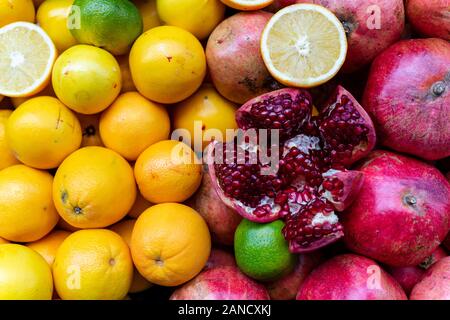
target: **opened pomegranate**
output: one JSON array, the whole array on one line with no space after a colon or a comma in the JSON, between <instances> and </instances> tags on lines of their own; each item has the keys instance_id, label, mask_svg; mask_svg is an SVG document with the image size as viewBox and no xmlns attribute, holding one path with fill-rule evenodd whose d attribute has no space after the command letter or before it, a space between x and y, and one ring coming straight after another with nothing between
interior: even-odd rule
<instances>
[{"instance_id":1,"label":"opened pomegranate","mask_svg":"<svg viewBox=\"0 0 450 320\"><path fill-rule=\"evenodd\" d=\"M364 175L364 185L353 203L342 216L342 220L345 230L345 242L352 251L369 257L392 266L402 267L418 265L436 249L444 239L450 227L450 185L442 174L434 167L417 160L386 151L374 151L361 166L360 170Z\"/></svg>"},{"instance_id":2,"label":"opened pomegranate","mask_svg":"<svg viewBox=\"0 0 450 320\"><path fill-rule=\"evenodd\" d=\"M352 72L357 70L371 62L378 54L400 38L405 24L405 17L403 0L295 0L276 0L271 7L275 11L283 7L296 3L314 3L325 7L329 9L336 15L343 25L346 32L348 43L348 51L346 60L342 70L344 72Z\"/></svg>"},{"instance_id":3,"label":"opened pomegranate","mask_svg":"<svg viewBox=\"0 0 450 320\"><path fill-rule=\"evenodd\" d=\"M294 300L301 284L309 273L322 262L323 256L320 251L316 251L311 253L299 255L297 264L295 268L292 272L281 278L276 281L266 284L266 287L272 300Z\"/></svg>"},{"instance_id":4,"label":"opened pomegranate","mask_svg":"<svg viewBox=\"0 0 450 320\"><path fill-rule=\"evenodd\" d=\"M427 160L436 160L450 156L450 121L448 121L450 112L450 43L440 39L414 39L399 42L389 48L377 57L372 65L364 95L363 102L364 107L372 117L376 125L381 144L394 150L415 155Z\"/></svg>"},{"instance_id":5,"label":"opened pomegranate","mask_svg":"<svg viewBox=\"0 0 450 320\"><path fill-rule=\"evenodd\" d=\"M387 270L397 282L401 285L405 292L405 293L409 295L414 286L420 281L426 272L426 270L432 266L436 262L447 256L446 252L442 248L438 247L431 256L427 257L422 263L417 266L399 267L388 267Z\"/></svg>"},{"instance_id":6,"label":"opened pomegranate","mask_svg":"<svg viewBox=\"0 0 450 320\"><path fill-rule=\"evenodd\" d=\"M210 36L206 48L206 57L210 75L215 87L227 99L237 103L242 103L263 93L280 88L280 86L271 76L264 64L260 51L260 40L263 29L271 17L272 13L261 11L254 11L252 12L240 12L226 19L217 26Z\"/></svg>"},{"instance_id":7,"label":"opened pomegranate","mask_svg":"<svg viewBox=\"0 0 450 320\"><path fill-rule=\"evenodd\" d=\"M362 173L346 170L350 165L368 154L375 144L375 135L373 125L369 117L349 92L339 86L325 108L316 116L311 116L312 102L310 94L304 90L287 88L262 95L249 101L238 110L236 116L238 125L242 130L234 141L226 143L214 143L210 145L208 153L209 172L217 192L223 201L245 218L257 222L267 222L282 218L287 222L283 232L292 252L308 252L324 246L335 241L343 236L343 230L336 213L345 209L352 201L361 187L363 178ZM271 143L264 144L262 140L246 139L253 132L267 132L260 129L270 129L269 134L273 139L277 132L281 140L269 139ZM269 156L275 162L270 166L263 155Z\"/></svg>"},{"instance_id":8,"label":"opened pomegranate","mask_svg":"<svg viewBox=\"0 0 450 320\"><path fill-rule=\"evenodd\" d=\"M225 266L223 267L218 267L206 270L201 273L192 280L175 291L170 298L170 300L270 300L269 296L264 286L249 278L240 272L238 268L231 266Z\"/></svg>"},{"instance_id":9,"label":"opened pomegranate","mask_svg":"<svg viewBox=\"0 0 450 320\"><path fill-rule=\"evenodd\" d=\"M311 273L300 286L297 296L297 300L406 300L406 296L399 284L385 271L374 261L365 257L352 254L343 254L335 257L327 261L314 270Z\"/></svg>"},{"instance_id":10,"label":"opened pomegranate","mask_svg":"<svg viewBox=\"0 0 450 320\"><path fill-rule=\"evenodd\" d=\"M445 257L432 266L426 273L422 279L413 289L410 296L410 300L450 300L450 257Z\"/></svg>"},{"instance_id":11,"label":"opened pomegranate","mask_svg":"<svg viewBox=\"0 0 450 320\"><path fill-rule=\"evenodd\" d=\"M201 186L190 200L188 200L186 204L190 206L198 212L205 220L208 225L213 241L216 243L227 245L232 245L234 240L234 233L242 218L237 212L223 203L212 186L211 179L207 173L203 175Z\"/></svg>"},{"instance_id":12,"label":"opened pomegranate","mask_svg":"<svg viewBox=\"0 0 450 320\"><path fill-rule=\"evenodd\" d=\"M406 4L406 10L408 19L416 31L425 36L433 38L441 38L450 41L450 0L408 0Z\"/></svg>"}]
</instances>

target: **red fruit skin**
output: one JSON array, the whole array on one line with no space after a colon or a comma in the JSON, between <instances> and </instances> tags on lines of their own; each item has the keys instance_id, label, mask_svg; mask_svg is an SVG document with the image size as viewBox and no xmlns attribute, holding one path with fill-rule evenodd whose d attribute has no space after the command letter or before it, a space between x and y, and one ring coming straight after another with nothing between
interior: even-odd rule
<instances>
[{"instance_id":1,"label":"red fruit skin","mask_svg":"<svg viewBox=\"0 0 450 320\"><path fill-rule=\"evenodd\" d=\"M204 271L192 280L175 291L170 298L170 300L269 300L270 298L265 287L249 278L240 272L238 268L229 266L224 266L211 269Z\"/></svg>"},{"instance_id":2,"label":"red fruit skin","mask_svg":"<svg viewBox=\"0 0 450 320\"><path fill-rule=\"evenodd\" d=\"M363 106L370 115L375 124L379 140L383 145L397 151L412 154L427 160L436 160L450 156L450 121L448 121L450 112L450 43L440 39L414 39L399 42L389 48L377 57L372 65L363 99Z\"/></svg>"},{"instance_id":3,"label":"red fruit skin","mask_svg":"<svg viewBox=\"0 0 450 320\"><path fill-rule=\"evenodd\" d=\"M327 261L314 270L305 280L299 289L297 296L297 300L407 300L406 295L398 283L374 261L365 257L352 254L343 254L335 257Z\"/></svg>"},{"instance_id":4,"label":"red fruit skin","mask_svg":"<svg viewBox=\"0 0 450 320\"><path fill-rule=\"evenodd\" d=\"M442 174L435 168L417 160L386 151L373 151L359 169L365 175L364 185L354 202L342 216L342 222L345 232L344 240L349 249L356 253L364 255L391 266L401 267L418 265L435 250L444 239L450 227L450 185Z\"/></svg>"},{"instance_id":5,"label":"red fruit skin","mask_svg":"<svg viewBox=\"0 0 450 320\"><path fill-rule=\"evenodd\" d=\"M322 254L318 251L312 253L306 254L300 254L298 258L298 262L295 268L291 273L272 283L266 284L266 287L272 300L294 300L298 291L299 287L304 280L311 271L320 264L323 260Z\"/></svg>"},{"instance_id":6,"label":"red fruit skin","mask_svg":"<svg viewBox=\"0 0 450 320\"><path fill-rule=\"evenodd\" d=\"M450 257L445 257L432 266L426 273L422 279L413 289L410 296L410 300L450 300Z\"/></svg>"},{"instance_id":7,"label":"red fruit skin","mask_svg":"<svg viewBox=\"0 0 450 320\"><path fill-rule=\"evenodd\" d=\"M386 270L391 274L391 275L402 287L407 295L409 295L414 286L420 281L426 272L426 270L438 261L447 256L446 252L440 247L439 247L433 252L434 253L418 266L404 267L391 267Z\"/></svg>"},{"instance_id":8,"label":"red fruit skin","mask_svg":"<svg viewBox=\"0 0 450 320\"><path fill-rule=\"evenodd\" d=\"M218 91L226 98L237 103L242 104L254 97L280 87L274 79L273 79L265 66L260 53L260 40L262 32L267 22L271 18L272 14L264 11L255 11L253 12L242 12L234 15L221 22L211 34L206 47L206 56L211 78Z\"/></svg>"},{"instance_id":9,"label":"red fruit skin","mask_svg":"<svg viewBox=\"0 0 450 320\"><path fill-rule=\"evenodd\" d=\"M441 38L450 42L450 0L408 0L406 3L406 12L408 20L412 25L416 31L425 36L433 38Z\"/></svg>"},{"instance_id":10,"label":"red fruit skin","mask_svg":"<svg viewBox=\"0 0 450 320\"><path fill-rule=\"evenodd\" d=\"M213 248L211 251L210 256L205 266L204 270L212 269L217 267L226 266L236 266L234 255L226 251L221 249Z\"/></svg>"},{"instance_id":11,"label":"red fruit skin","mask_svg":"<svg viewBox=\"0 0 450 320\"><path fill-rule=\"evenodd\" d=\"M198 212L205 220L209 228L212 235L213 241L219 244L232 245L234 241L234 233L242 218L236 211L225 205L219 197L212 184L210 174L204 174L202 180L202 184L194 196L186 202L187 204Z\"/></svg>"},{"instance_id":12,"label":"red fruit skin","mask_svg":"<svg viewBox=\"0 0 450 320\"><path fill-rule=\"evenodd\" d=\"M390 45L400 39L405 25L405 16L403 0L361 0L357 1L353 0L279 0L271 7L275 9L296 3L311 3L323 6L331 10L343 24L347 34L348 46L348 50L346 60L341 70L345 73L352 72L357 70L371 62L376 56Z\"/></svg>"}]
</instances>

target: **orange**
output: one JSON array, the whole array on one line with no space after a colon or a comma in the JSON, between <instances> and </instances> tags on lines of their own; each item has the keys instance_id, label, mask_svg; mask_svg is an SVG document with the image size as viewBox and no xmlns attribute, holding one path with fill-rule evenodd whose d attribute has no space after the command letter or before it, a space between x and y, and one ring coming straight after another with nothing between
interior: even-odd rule
<instances>
[{"instance_id":1,"label":"orange","mask_svg":"<svg viewBox=\"0 0 450 320\"><path fill-rule=\"evenodd\" d=\"M16 244L5 244L0 246L0 300L51 300L53 291L53 283L51 269L43 258L36 252L22 245Z\"/></svg>"},{"instance_id":2,"label":"orange","mask_svg":"<svg viewBox=\"0 0 450 320\"><path fill-rule=\"evenodd\" d=\"M156 284L166 286L175 286L185 283L197 275L204 267L208 259L211 248L211 242L209 230L203 218L193 209L185 205L174 203L157 204L146 210L137 220L132 233L131 250L133 260L140 273L149 281Z\"/></svg>"},{"instance_id":3,"label":"orange","mask_svg":"<svg viewBox=\"0 0 450 320\"><path fill-rule=\"evenodd\" d=\"M61 217L71 225L80 228L103 228L121 220L130 210L135 200L136 188L132 169L126 160L114 151L100 147L86 147L78 150L65 159L56 172L53 187L53 195L56 208Z\"/></svg>"},{"instance_id":4,"label":"orange","mask_svg":"<svg viewBox=\"0 0 450 320\"><path fill-rule=\"evenodd\" d=\"M11 149L7 143L5 135L5 129L7 121L10 116L12 112L11 110L0 110L0 170L13 165L20 163L14 155Z\"/></svg>"},{"instance_id":5,"label":"orange","mask_svg":"<svg viewBox=\"0 0 450 320\"><path fill-rule=\"evenodd\" d=\"M148 147L157 142L168 138L170 131L170 121L169 116L166 110L162 105L149 101L137 92L128 92L119 96L113 104L108 109L104 111L100 119L99 127L101 136L105 146L119 153L128 160L136 160L141 153Z\"/></svg>"},{"instance_id":6,"label":"orange","mask_svg":"<svg viewBox=\"0 0 450 320\"><path fill-rule=\"evenodd\" d=\"M48 169L57 167L71 153L80 147L82 136L80 124L74 113L56 98L43 96L31 99L23 103L13 112L8 120L6 134L7 140L9 145L18 159L26 165L40 169Z\"/></svg>"},{"instance_id":7,"label":"orange","mask_svg":"<svg viewBox=\"0 0 450 320\"><path fill-rule=\"evenodd\" d=\"M16 242L28 242L35 241L43 237L53 229L59 218L54 206L52 199L52 186L53 178L49 173L31 168L24 165L14 165L0 171L0 236L8 240Z\"/></svg>"},{"instance_id":8,"label":"orange","mask_svg":"<svg viewBox=\"0 0 450 320\"><path fill-rule=\"evenodd\" d=\"M127 294L131 284L133 273L133 265L128 247L124 240L113 231L102 229L76 231L66 238L57 251L55 261L53 265L53 272L55 287L59 296L64 300L96 300L100 299L109 300L122 300Z\"/></svg>"},{"instance_id":9,"label":"orange","mask_svg":"<svg viewBox=\"0 0 450 320\"><path fill-rule=\"evenodd\" d=\"M197 151L202 151L213 139L219 141L227 141L226 129L238 129L235 118L236 105L222 97L213 87L208 85L203 87L188 99L178 104L175 109L173 114L174 124L174 129L186 129L190 133L185 141L190 144Z\"/></svg>"},{"instance_id":10,"label":"orange","mask_svg":"<svg viewBox=\"0 0 450 320\"><path fill-rule=\"evenodd\" d=\"M136 91L136 88L133 81L129 65L129 55L124 55L116 57L120 67L122 78L122 85L121 92L123 93L125 92Z\"/></svg>"},{"instance_id":11,"label":"orange","mask_svg":"<svg viewBox=\"0 0 450 320\"><path fill-rule=\"evenodd\" d=\"M13 22L19 21L23 21L34 22L35 16L35 9L32 0L0 0L0 27L2 27Z\"/></svg>"},{"instance_id":12,"label":"orange","mask_svg":"<svg viewBox=\"0 0 450 320\"><path fill-rule=\"evenodd\" d=\"M7 240L0 237L0 244L6 244L10 242L8 241Z\"/></svg>"},{"instance_id":13,"label":"orange","mask_svg":"<svg viewBox=\"0 0 450 320\"><path fill-rule=\"evenodd\" d=\"M136 221L135 219L131 220L124 220L110 227L110 229L120 235L129 247L131 242L132 231ZM135 269L133 274L133 278L131 286L129 292L134 293L144 291L153 285L149 282Z\"/></svg>"},{"instance_id":14,"label":"orange","mask_svg":"<svg viewBox=\"0 0 450 320\"><path fill-rule=\"evenodd\" d=\"M82 138L81 147L94 146L104 146L100 136L99 129L100 114L89 115L77 114L76 115L80 122L82 133Z\"/></svg>"},{"instance_id":15,"label":"orange","mask_svg":"<svg viewBox=\"0 0 450 320\"><path fill-rule=\"evenodd\" d=\"M71 233L66 231L60 230L54 230L43 238L34 242L28 243L26 246L32 249L40 254L47 262L51 266L53 265L57 250L62 243Z\"/></svg>"},{"instance_id":16,"label":"orange","mask_svg":"<svg viewBox=\"0 0 450 320\"><path fill-rule=\"evenodd\" d=\"M132 207L128 213L128 216L132 218L137 218L147 209L153 205L153 204L146 200L140 193L141 192L137 192L136 198L135 202Z\"/></svg>"},{"instance_id":17,"label":"orange","mask_svg":"<svg viewBox=\"0 0 450 320\"><path fill-rule=\"evenodd\" d=\"M191 148L184 143L172 140L165 140L154 144L148 148L140 155L135 164L134 172L139 189L144 198L153 203L174 202L182 202L189 198L197 190L200 185L202 177L202 167L201 163Z\"/></svg>"}]
</instances>

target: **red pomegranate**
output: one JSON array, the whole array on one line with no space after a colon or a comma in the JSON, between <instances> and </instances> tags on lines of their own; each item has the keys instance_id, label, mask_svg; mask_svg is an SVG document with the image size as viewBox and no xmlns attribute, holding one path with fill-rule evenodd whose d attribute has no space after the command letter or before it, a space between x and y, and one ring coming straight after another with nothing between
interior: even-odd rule
<instances>
[{"instance_id":1,"label":"red pomegranate","mask_svg":"<svg viewBox=\"0 0 450 320\"><path fill-rule=\"evenodd\" d=\"M197 211L205 220L211 232L213 241L220 244L228 245L232 245L234 241L234 233L242 218L236 211L225 205L218 196L212 185L210 176L207 173L203 175L201 186L192 198L187 201L187 204Z\"/></svg>"},{"instance_id":2,"label":"red pomegranate","mask_svg":"<svg viewBox=\"0 0 450 320\"><path fill-rule=\"evenodd\" d=\"M374 261L365 257L352 254L343 254L335 257L327 261L314 270L311 273L300 286L297 296L297 300L406 300L406 296L399 284Z\"/></svg>"},{"instance_id":3,"label":"red pomegranate","mask_svg":"<svg viewBox=\"0 0 450 320\"><path fill-rule=\"evenodd\" d=\"M218 267L227 266L236 266L234 255L224 250L216 248L212 248L209 259L208 260L205 266L204 270L206 270Z\"/></svg>"},{"instance_id":4,"label":"red pomegranate","mask_svg":"<svg viewBox=\"0 0 450 320\"><path fill-rule=\"evenodd\" d=\"M442 248L438 247L433 253L430 257L426 258L421 264L417 266L401 267L389 267L387 270L396 281L401 285L405 292L405 293L409 295L414 286L420 281L426 272L426 270L438 261L447 256L446 252Z\"/></svg>"},{"instance_id":5,"label":"red pomegranate","mask_svg":"<svg viewBox=\"0 0 450 320\"><path fill-rule=\"evenodd\" d=\"M238 125L242 130L235 140L226 144L218 143L210 145L208 155L209 172L219 197L228 205L244 217L254 222L268 222L281 218L285 219L286 225L283 231L292 252L307 252L317 249L335 241L344 235L336 211L342 211L353 201L363 182L361 173L347 170L351 164L367 155L375 144L375 135L373 125L369 117L352 95L339 85L336 91L318 116L311 116L312 100L310 94L304 90L287 88L265 94L249 101L238 110L236 116ZM252 131L261 133L263 129L277 130L281 141L269 143L266 148L260 140L244 140ZM272 159L279 160L271 171L261 155L269 155Z\"/></svg>"},{"instance_id":6,"label":"red pomegranate","mask_svg":"<svg viewBox=\"0 0 450 320\"><path fill-rule=\"evenodd\" d=\"M322 262L323 258L321 253L318 251L307 254L300 254L298 258L298 262L294 270L289 274L274 282L266 284L266 287L272 300L294 300L298 291L299 287L309 273Z\"/></svg>"},{"instance_id":7,"label":"red pomegranate","mask_svg":"<svg viewBox=\"0 0 450 320\"><path fill-rule=\"evenodd\" d=\"M276 0L272 7L275 11L285 6L295 3L314 3L325 7L331 10L338 18L342 23L347 34L348 44L348 51L346 61L342 69L343 72L352 72L371 62L376 56L390 45L400 39L405 25L405 17L403 0L361 0L357 1L351 0Z\"/></svg>"},{"instance_id":8,"label":"red pomegranate","mask_svg":"<svg viewBox=\"0 0 450 320\"><path fill-rule=\"evenodd\" d=\"M175 291L170 298L170 300L270 300L269 296L264 286L247 277L240 272L238 268L229 266L224 266L211 269L204 271L197 276L192 280Z\"/></svg>"},{"instance_id":9,"label":"red pomegranate","mask_svg":"<svg viewBox=\"0 0 450 320\"><path fill-rule=\"evenodd\" d=\"M221 22L212 33L209 38L206 49L206 56L210 75L213 82L218 91L226 98L234 102L242 104L248 100L261 94L270 91L280 88L280 86L271 76L265 66L260 53L260 42L261 34L267 22L271 18L272 14L264 11L256 11L252 12L242 12L234 15Z\"/></svg>"},{"instance_id":10,"label":"red pomegranate","mask_svg":"<svg viewBox=\"0 0 450 320\"><path fill-rule=\"evenodd\" d=\"M450 112L450 43L440 39L414 39L399 42L389 48L377 57L372 65L363 99L363 106L368 111L375 123L381 144L394 150L418 156L427 160L436 160L450 156L450 121L448 121Z\"/></svg>"},{"instance_id":11,"label":"red pomegranate","mask_svg":"<svg viewBox=\"0 0 450 320\"><path fill-rule=\"evenodd\" d=\"M432 266L426 273L422 279L413 289L410 296L410 300L450 300L450 257L445 257Z\"/></svg>"},{"instance_id":12,"label":"red pomegranate","mask_svg":"<svg viewBox=\"0 0 450 320\"><path fill-rule=\"evenodd\" d=\"M346 213L342 215L342 221L345 231L345 242L350 249L355 252L392 266L414 266L420 263L434 251L444 239L450 227L450 185L442 174L434 167L417 160L386 151L375 151L365 160L360 169L364 176L364 185L357 197Z\"/></svg>"},{"instance_id":13,"label":"red pomegranate","mask_svg":"<svg viewBox=\"0 0 450 320\"><path fill-rule=\"evenodd\" d=\"M433 38L441 38L450 41L450 0L408 0L406 3L406 11L408 20L413 26L416 31L425 36Z\"/></svg>"}]
</instances>

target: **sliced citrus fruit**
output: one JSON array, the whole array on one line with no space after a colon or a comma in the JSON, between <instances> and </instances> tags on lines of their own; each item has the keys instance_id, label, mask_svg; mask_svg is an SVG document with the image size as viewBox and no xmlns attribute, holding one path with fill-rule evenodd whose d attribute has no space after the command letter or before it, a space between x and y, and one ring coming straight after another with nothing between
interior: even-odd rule
<instances>
[{"instance_id":1,"label":"sliced citrus fruit","mask_svg":"<svg viewBox=\"0 0 450 320\"><path fill-rule=\"evenodd\" d=\"M332 12L321 6L310 4L297 4L285 8L277 12L269 21L262 34L261 43L261 51L263 59L269 71L275 79L288 86L305 87L313 87L326 82L337 73L345 61L347 49L346 35L342 24Z\"/></svg>"},{"instance_id":2,"label":"sliced citrus fruit","mask_svg":"<svg viewBox=\"0 0 450 320\"><path fill-rule=\"evenodd\" d=\"M253 10L257 10L268 6L274 2L274 0L221 0L224 4L232 8L239 10L248 11Z\"/></svg>"},{"instance_id":3,"label":"sliced citrus fruit","mask_svg":"<svg viewBox=\"0 0 450 320\"><path fill-rule=\"evenodd\" d=\"M34 24L26 22L16 22L0 28L0 94L11 97L24 97L32 95L43 89L48 83L50 79L51 71L57 55L55 47L52 41L45 31L38 26Z\"/></svg>"}]
</instances>

